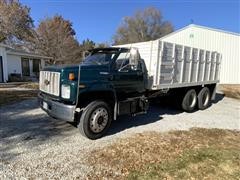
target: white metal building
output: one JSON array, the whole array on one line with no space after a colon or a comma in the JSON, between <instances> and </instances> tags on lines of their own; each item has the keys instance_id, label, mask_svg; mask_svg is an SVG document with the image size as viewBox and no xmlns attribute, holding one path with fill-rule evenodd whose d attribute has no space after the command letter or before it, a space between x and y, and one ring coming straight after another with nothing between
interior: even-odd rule
<instances>
[{"instance_id":1,"label":"white metal building","mask_svg":"<svg viewBox=\"0 0 240 180\"><path fill-rule=\"evenodd\" d=\"M180 44L185 46L189 46L212 51L216 51L222 54L222 58L220 74L220 84L240 84L240 34L206 27L192 24L187 26L168 35L161 38L160 40L172 43Z\"/></svg>"}]
</instances>

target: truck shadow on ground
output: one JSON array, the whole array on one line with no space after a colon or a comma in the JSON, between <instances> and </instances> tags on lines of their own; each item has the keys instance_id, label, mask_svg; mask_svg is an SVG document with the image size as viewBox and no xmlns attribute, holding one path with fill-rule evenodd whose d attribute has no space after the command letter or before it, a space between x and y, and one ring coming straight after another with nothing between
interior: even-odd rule
<instances>
[{"instance_id":1,"label":"truck shadow on ground","mask_svg":"<svg viewBox=\"0 0 240 180\"><path fill-rule=\"evenodd\" d=\"M162 117L164 114L173 115L179 114L183 112L175 107L174 106L174 105L170 103L164 104L164 102L161 102L161 98L160 101L156 102L151 102L150 105L149 109L147 113L148 114L144 114L136 116L120 116L117 120L112 122L108 135L113 135L130 128L141 126L149 124L154 123L163 119L163 117Z\"/></svg>"},{"instance_id":2,"label":"truck shadow on ground","mask_svg":"<svg viewBox=\"0 0 240 180\"><path fill-rule=\"evenodd\" d=\"M179 114L184 112L178 108L175 103L175 101L167 98L159 98L158 101L152 101L150 104L149 110L147 114L145 114L133 117L131 116L120 116L116 121L112 121L112 123L109 131L108 132L107 136L110 135L116 134L127 129L128 129L139 126L150 124L155 122L160 121L163 119L163 115L174 115ZM217 92L215 100L211 103L215 104L222 100L224 98L224 94L220 94L218 93Z\"/></svg>"},{"instance_id":3,"label":"truck shadow on ground","mask_svg":"<svg viewBox=\"0 0 240 180\"><path fill-rule=\"evenodd\" d=\"M162 115L167 114L175 115L176 114L182 113L182 111L175 109L170 108L172 107L163 107L160 105L155 104L151 104L151 106L149 109L147 114L144 114L136 116L120 116L116 121L112 121L112 123L109 131L107 135L111 135L116 134L125 130L128 129L132 128L149 124L154 123L163 119Z\"/></svg>"},{"instance_id":4,"label":"truck shadow on ground","mask_svg":"<svg viewBox=\"0 0 240 180\"><path fill-rule=\"evenodd\" d=\"M211 102L214 104L215 104L222 100L225 96L224 94L220 93L216 93L216 96L214 101Z\"/></svg>"}]
</instances>

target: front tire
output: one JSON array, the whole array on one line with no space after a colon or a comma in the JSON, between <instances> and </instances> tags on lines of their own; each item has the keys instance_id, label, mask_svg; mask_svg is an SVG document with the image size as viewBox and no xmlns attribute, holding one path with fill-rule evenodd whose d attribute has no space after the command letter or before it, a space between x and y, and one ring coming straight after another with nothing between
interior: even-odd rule
<instances>
[{"instance_id":1,"label":"front tire","mask_svg":"<svg viewBox=\"0 0 240 180\"><path fill-rule=\"evenodd\" d=\"M182 109L187 112L193 112L195 109L197 102L197 95L195 90L193 89L191 89L187 91L183 98L181 105Z\"/></svg>"},{"instance_id":2,"label":"front tire","mask_svg":"<svg viewBox=\"0 0 240 180\"><path fill-rule=\"evenodd\" d=\"M112 113L110 108L108 104L103 101L93 101L84 109L79 122L78 127L82 135L90 139L96 139L100 138L106 133L110 126L112 119Z\"/></svg>"}]
</instances>

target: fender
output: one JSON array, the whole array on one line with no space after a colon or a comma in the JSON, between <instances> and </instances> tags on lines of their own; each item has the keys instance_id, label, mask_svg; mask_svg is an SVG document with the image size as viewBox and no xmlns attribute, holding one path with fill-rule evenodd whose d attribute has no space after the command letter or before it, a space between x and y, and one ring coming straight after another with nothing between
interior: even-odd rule
<instances>
[{"instance_id":1,"label":"fender","mask_svg":"<svg viewBox=\"0 0 240 180\"><path fill-rule=\"evenodd\" d=\"M81 103L87 101L85 100L90 100L95 98L93 97L106 99L107 102L109 100L113 102L113 110L114 120L118 119L117 118L117 111L118 101L116 91L110 83L108 82L99 81L97 82L86 83L86 87L84 88L79 87L78 96L78 105L76 106L80 106Z\"/></svg>"}]
</instances>

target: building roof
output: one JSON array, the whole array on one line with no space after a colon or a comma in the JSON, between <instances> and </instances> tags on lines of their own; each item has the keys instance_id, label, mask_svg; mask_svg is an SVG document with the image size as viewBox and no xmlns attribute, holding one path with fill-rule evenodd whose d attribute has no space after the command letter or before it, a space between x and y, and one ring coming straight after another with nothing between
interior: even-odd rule
<instances>
[{"instance_id":1,"label":"building roof","mask_svg":"<svg viewBox=\"0 0 240 180\"><path fill-rule=\"evenodd\" d=\"M238 33L227 31L219 29L212 28L204 26L193 24L189 24L191 25L186 26L175 31L171 33L166 35L166 36L161 37L160 40L164 40L163 39L177 33L186 29L189 28L193 27L205 29L218 32L229 34L237 36L240 36L240 34Z\"/></svg>"},{"instance_id":2,"label":"building roof","mask_svg":"<svg viewBox=\"0 0 240 180\"><path fill-rule=\"evenodd\" d=\"M52 57L50 57L42 55L37 54L32 52L28 52L21 50L12 49L8 49L6 52L7 54L12 55L16 55L29 57L38 58L48 59L52 59Z\"/></svg>"},{"instance_id":3,"label":"building roof","mask_svg":"<svg viewBox=\"0 0 240 180\"><path fill-rule=\"evenodd\" d=\"M6 54L12 55L16 55L28 57L37 58L48 59L52 59L52 57L50 57L38 54L33 52L29 52L22 50L15 49L11 47L10 46L3 43L0 43L0 47L4 47L6 50Z\"/></svg>"}]
</instances>

